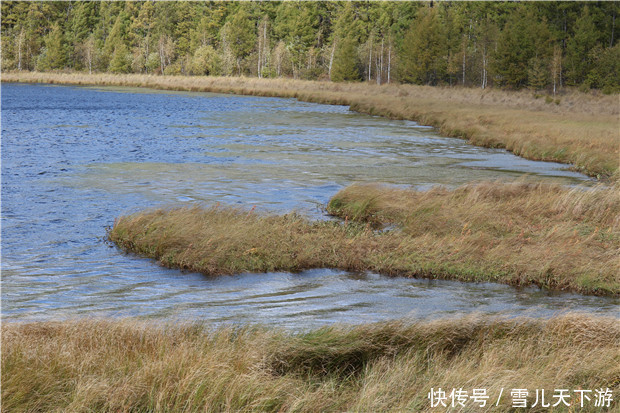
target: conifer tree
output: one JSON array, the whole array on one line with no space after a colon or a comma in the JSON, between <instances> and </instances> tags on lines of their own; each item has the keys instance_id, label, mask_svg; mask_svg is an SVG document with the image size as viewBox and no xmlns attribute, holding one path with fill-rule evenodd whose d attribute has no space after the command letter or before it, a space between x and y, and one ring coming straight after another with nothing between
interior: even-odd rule
<instances>
[{"instance_id":1,"label":"conifer tree","mask_svg":"<svg viewBox=\"0 0 620 413\"><path fill-rule=\"evenodd\" d=\"M360 67L357 51L359 43L359 35L361 31L360 23L356 18L356 14L352 3L347 2L342 9L338 18L335 23L334 36L333 60L330 75L332 81L352 81L361 79Z\"/></svg>"},{"instance_id":2,"label":"conifer tree","mask_svg":"<svg viewBox=\"0 0 620 413\"><path fill-rule=\"evenodd\" d=\"M223 29L226 39L236 67L236 75L242 75L242 60L247 57L253 49L255 45L255 30L254 23L250 20L250 16L244 7L240 7L237 12L230 16L226 24Z\"/></svg>"},{"instance_id":3,"label":"conifer tree","mask_svg":"<svg viewBox=\"0 0 620 413\"><path fill-rule=\"evenodd\" d=\"M497 76L497 80L500 85L515 89L527 86L532 70L540 71L550 53L550 34L544 22L538 21L533 9L523 5L512 13L499 37L495 54L493 67Z\"/></svg>"},{"instance_id":4,"label":"conifer tree","mask_svg":"<svg viewBox=\"0 0 620 413\"><path fill-rule=\"evenodd\" d=\"M443 57L443 52L446 45L445 33L435 9L426 7L419 10L416 18L406 33L402 44L400 56L400 76L402 80L412 83L434 85L439 82L446 69L446 61Z\"/></svg>"},{"instance_id":5,"label":"conifer tree","mask_svg":"<svg viewBox=\"0 0 620 413\"><path fill-rule=\"evenodd\" d=\"M45 48L43 53L39 57L37 64L37 68L40 70L51 70L62 69L65 67L67 60L67 52L63 32L59 25L57 23L45 39Z\"/></svg>"},{"instance_id":6,"label":"conifer tree","mask_svg":"<svg viewBox=\"0 0 620 413\"><path fill-rule=\"evenodd\" d=\"M336 49L331 75L333 81L353 81L362 79L358 65L356 41L351 37L346 37L341 39Z\"/></svg>"},{"instance_id":7,"label":"conifer tree","mask_svg":"<svg viewBox=\"0 0 620 413\"><path fill-rule=\"evenodd\" d=\"M129 56L129 52L127 46L122 42L117 45L114 51L110 61L109 67L109 71L113 73L129 73L131 68L131 61Z\"/></svg>"},{"instance_id":8,"label":"conifer tree","mask_svg":"<svg viewBox=\"0 0 620 413\"><path fill-rule=\"evenodd\" d=\"M566 60L567 77L570 84L577 85L584 82L588 73L592 68L593 60L590 53L597 43L597 33L595 25L588 6L585 6L580 17L576 20L574 36L570 37L567 43Z\"/></svg>"}]
</instances>

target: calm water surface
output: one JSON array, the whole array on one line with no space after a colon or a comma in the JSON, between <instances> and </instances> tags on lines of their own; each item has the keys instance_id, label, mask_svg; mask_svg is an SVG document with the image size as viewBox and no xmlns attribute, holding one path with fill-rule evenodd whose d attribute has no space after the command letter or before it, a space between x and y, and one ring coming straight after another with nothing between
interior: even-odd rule
<instances>
[{"instance_id":1,"label":"calm water surface","mask_svg":"<svg viewBox=\"0 0 620 413\"><path fill-rule=\"evenodd\" d=\"M125 254L105 243L105 226L111 226L115 217L147 207L193 202L206 203L217 202L284 213L293 210L322 220L322 206L340 189L354 182L381 182L425 188L438 184L452 186L475 180L521 177L570 185L591 183L586 176L565 170L563 165L523 160L504 151L474 147L461 140L439 137L434 130L408 121L396 121L352 113L346 107L304 103L289 99L249 97L198 93L176 93L126 88L96 88L16 84L2 84L2 316L4 320L58 319L79 316L136 316L166 319L198 319L218 323L254 322L302 329L334 322L356 323L406 317L433 317L474 312L546 316L570 310L617 314L619 300L513 288L501 285L389 278L370 273L351 273L327 269L299 273L241 274L235 276L211 277L162 268L152 261Z\"/></svg>"}]
</instances>

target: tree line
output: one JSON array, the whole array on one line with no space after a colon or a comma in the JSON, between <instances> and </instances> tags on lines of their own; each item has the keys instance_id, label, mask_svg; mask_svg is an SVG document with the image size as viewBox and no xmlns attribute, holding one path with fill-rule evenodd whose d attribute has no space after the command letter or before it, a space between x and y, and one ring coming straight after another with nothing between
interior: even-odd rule
<instances>
[{"instance_id":1,"label":"tree line","mask_svg":"<svg viewBox=\"0 0 620 413\"><path fill-rule=\"evenodd\" d=\"M556 92L564 86L601 89L606 93L620 90L620 47L615 27L620 2L455 2L285 1L220 2L86 1L39 2L4 1L1 6L2 70L57 70L122 73L285 77L339 81L367 81L379 84L397 82L430 85L459 85L484 88L492 86L512 89L529 88Z\"/></svg>"}]
</instances>

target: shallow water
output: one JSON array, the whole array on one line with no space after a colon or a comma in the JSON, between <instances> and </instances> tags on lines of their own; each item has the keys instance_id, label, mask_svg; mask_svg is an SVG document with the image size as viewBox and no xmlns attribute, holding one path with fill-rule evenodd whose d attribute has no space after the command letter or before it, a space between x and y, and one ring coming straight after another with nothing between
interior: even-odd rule
<instances>
[{"instance_id":1,"label":"shallow water","mask_svg":"<svg viewBox=\"0 0 620 413\"><path fill-rule=\"evenodd\" d=\"M432 317L473 312L544 315L573 310L616 315L618 299L551 293L534 289L517 289L501 285L389 278L374 274L358 274L326 269L298 273L248 274L214 278L162 268L152 261L125 254L105 243L105 229L119 215L147 207L189 202L222 203L279 212L295 210L315 218L324 218L322 207L338 190L353 182L381 182L425 188L438 184L452 186L476 180L519 177L568 184L591 184L587 177L567 170L565 165L524 160L503 151L470 146L463 140L439 137L433 129L408 121L397 121L351 113L346 107L305 103L287 99L157 91L127 88L96 88L17 84L2 84L2 316L4 320L58 319L83 315L95 316L124 315L179 319L198 319L221 323L254 322L301 328L336 322L356 323L404 317Z\"/></svg>"}]
</instances>

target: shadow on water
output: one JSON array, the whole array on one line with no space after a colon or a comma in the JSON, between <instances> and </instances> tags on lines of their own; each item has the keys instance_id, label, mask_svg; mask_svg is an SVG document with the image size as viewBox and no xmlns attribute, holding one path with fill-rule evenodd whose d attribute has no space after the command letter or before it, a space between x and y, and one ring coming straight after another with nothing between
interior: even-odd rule
<instances>
[{"instance_id":1,"label":"shadow on water","mask_svg":"<svg viewBox=\"0 0 620 413\"><path fill-rule=\"evenodd\" d=\"M298 273L250 274L213 278L161 268L151 261L124 254L104 243L105 227L121 214L148 207L186 202L223 203L283 213L295 210L314 218L324 219L321 207L340 189L354 182L381 182L425 188L438 184L453 186L477 180L522 177L571 185L592 183L587 177L567 170L565 165L524 160L501 150L474 147L461 140L441 137L432 129L409 121L397 121L352 113L345 107L305 103L286 99L156 91L126 88L96 88L14 84L3 84L2 95L2 315L5 320L61 318L79 315L129 315L165 318L187 317L217 322L254 322L300 327L336 322L356 323L404 317L435 316L473 312L548 315L558 311L577 310L610 314L617 310L617 299L550 293L532 289L519 290L502 285L388 278L373 274L354 274L326 269Z\"/></svg>"}]
</instances>

